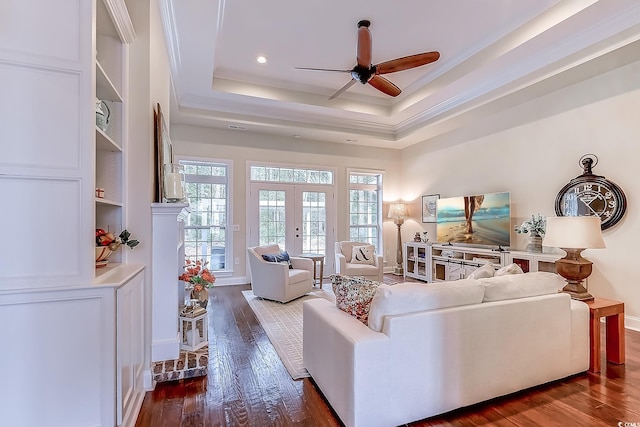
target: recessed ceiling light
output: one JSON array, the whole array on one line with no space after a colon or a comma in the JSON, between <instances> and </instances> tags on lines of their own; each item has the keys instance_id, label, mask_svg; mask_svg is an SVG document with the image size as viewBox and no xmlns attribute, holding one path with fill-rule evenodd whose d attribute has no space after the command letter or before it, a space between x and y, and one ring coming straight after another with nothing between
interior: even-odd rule
<instances>
[{"instance_id":1,"label":"recessed ceiling light","mask_svg":"<svg viewBox=\"0 0 640 427\"><path fill-rule=\"evenodd\" d=\"M357 139L347 139L344 141L354 143L358 141Z\"/></svg>"},{"instance_id":2,"label":"recessed ceiling light","mask_svg":"<svg viewBox=\"0 0 640 427\"><path fill-rule=\"evenodd\" d=\"M256 59L258 63L263 64L265 64L267 62L267 58L264 56L258 56Z\"/></svg>"},{"instance_id":3,"label":"recessed ceiling light","mask_svg":"<svg viewBox=\"0 0 640 427\"><path fill-rule=\"evenodd\" d=\"M301 138L301 136L297 134L294 134L293 137L297 139Z\"/></svg>"}]
</instances>

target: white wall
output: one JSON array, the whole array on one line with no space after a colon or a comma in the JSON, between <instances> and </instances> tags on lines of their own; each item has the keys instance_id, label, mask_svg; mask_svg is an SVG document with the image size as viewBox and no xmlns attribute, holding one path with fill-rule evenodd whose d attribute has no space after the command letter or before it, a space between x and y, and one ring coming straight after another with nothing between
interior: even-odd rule
<instances>
[{"instance_id":1,"label":"white wall","mask_svg":"<svg viewBox=\"0 0 640 427\"><path fill-rule=\"evenodd\" d=\"M640 63L634 63L503 112L462 131L403 150L403 181L407 199L422 194L438 193L443 197L498 191L511 191L512 225L519 224L533 212L555 217L554 204L557 193L568 181L583 172L577 161L584 153L596 154L600 161L593 171L617 183L626 194L628 205L626 215L617 225L603 232L607 249L585 251L583 255L594 263L588 291L597 296L624 301L628 325L640 330L640 288L635 277L635 265L638 261L635 248L640 231L639 207L640 183L637 170L640 165L640 121L637 114L640 103ZM526 247L526 237L512 233L512 248ZM426 224L431 233L435 237L435 225ZM506 130L495 131L499 127Z\"/></svg>"},{"instance_id":2,"label":"white wall","mask_svg":"<svg viewBox=\"0 0 640 427\"><path fill-rule=\"evenodd\" d=\"M240 258L240 264L234 266L233 280L220 279L216 283L246 283L246 250L247 244L246 227L247 219L246 214L247 162L256 161L336 168L336 209L338 213L336 235L338 240L348 239L348 215L339 213L348 213L347 168L373 169L386 171L384 176L383 201L392 201L400 196L400 152L396 150L365 147L354 145L320 143L301 139L285 138L240 131L220 130L174 124L171 128L171 135L175 156L192 156L211 159L233 159L233 224L240 224L240 232L233 233L233 257ZM395 260L395 225L386 221L383 228L383 252L391 254L392 264ZM384 208L386 218L386 204Z\"/></svg>"}]
</instances>

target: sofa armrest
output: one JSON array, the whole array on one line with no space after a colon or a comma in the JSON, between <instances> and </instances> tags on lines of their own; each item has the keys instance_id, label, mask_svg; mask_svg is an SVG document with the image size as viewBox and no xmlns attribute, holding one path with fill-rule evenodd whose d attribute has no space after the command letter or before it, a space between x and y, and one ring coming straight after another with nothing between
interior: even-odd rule
<instances>
[{"instance_id":1,"label":"sofa armrest","mask_svg":"<svg viewBox=\"0 0 640 427\"><path fill-rule=\"evenodd\" d=\"M370 393L376 394L380 391L390 389L389 383L394 381L393 375L387 375L391 368L392 361L389 337L382 333L375 332L355 318L336 308L334 304L322 298L318 298L303 302L303 364L346 425L356 425L354 408L365 409L371 405ZM354 389L365 392L354 393ZM379 375L382 371L387 374Z\"/></svg>"}]
</instances>

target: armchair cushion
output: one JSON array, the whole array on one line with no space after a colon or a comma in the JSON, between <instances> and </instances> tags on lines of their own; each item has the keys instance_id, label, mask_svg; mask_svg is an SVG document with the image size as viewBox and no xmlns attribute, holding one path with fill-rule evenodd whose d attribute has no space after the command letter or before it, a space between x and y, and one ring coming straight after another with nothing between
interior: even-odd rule
<instances>
[{"instance_id":1,"label":"armchair cushion","mask_svg":"<svg viewBox=\"0 0 640 427\"><path fill-rule=\"evenodd\" d=\"M375 249L373 245L365 245L363 246L353 246L352 249L351 264L358 264L375 265Z\"/></svg>"},{"instance_id":2,"label":"armchair cushion","mask_svg":"<svg viewBox=\"0 0 640 427\"><path fill-rule=\"evenodd\" d=\"M276 262L283 263L287 264L290 269L293 269L290 258L290 257L288 253L289 252L283 251L277 254L263 254L262 257L265 261L272 262Z\"/></svg>"}]
</instances>

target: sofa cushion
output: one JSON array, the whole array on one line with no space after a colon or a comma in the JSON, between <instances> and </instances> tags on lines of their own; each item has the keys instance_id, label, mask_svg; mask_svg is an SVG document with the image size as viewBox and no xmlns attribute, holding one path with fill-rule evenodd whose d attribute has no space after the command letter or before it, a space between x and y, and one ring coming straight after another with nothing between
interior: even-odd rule
<instances>
[{"instance_id":1,"label":"sofa cushion","mask_svg":"<svg viewBox=\"0 0 640 427\"><path fill-rule=\"evenodd\" d=\"M500 276L516 274L522 274L524 273L521 267L514 263L511 263L495 271L494 276Z\"/></svg>"},{"instance_id":2,"label":"sofa cushion","mask_svg":"<svg viewBox=\"0 0 640 427\"><path fill-rule=\"evenodd\" d=\"M352 277L337 275L331 275L332 287L335 297L337 308L355 317L366 325L368 322L369 312L372 299L381 282L379 282L357 277Z\"/></svg>"},{"instance_id":3,"label":"sofa cushion","mask_svg":"<svg viewBox=\"0 0 640 427\"><path fill-rule=\"evenodd\" d=\"M489 278L479 279L485 285L484 302L498 301L558 293L566 284L565 280L557 274L546 272L531 272L522 274L513 274Z\"/></svg>"},{"instance_id":4,"label":"sofa cushion","mask_svg":"<svg viewBox=\"0 0 640 427\"><path fill-rule=\"evenodd\" d=\"M373 245L366 245L362 246L353 246L352 251L351 260L350 264L359 264L374 265L375 261L375 249Z\"/></svg>"},{"instance_id":5,"label":"sofa cushion","mask_svg":"<svg viewBox=\"0 0 640 427\"><path fill-rule=\"evenodd\" d=\"M368 326L375 331L382 331L384 316L417 312L473 304L482 303L485 287L481 282L473 279L463 279L461 280L431 284L409 283L403 283L390 286L382 283L379 287L370 306Z\"/></svg>"},{"instance_id":6,"label":"sofa cushion","mask_svg":"<svg viewBox=\"0 0 640 427\"><path fill-rule=\"evenodd\" d=\"M478 268L469 274L466 278L469 279L476 279L493 277L495 273L495 268L493 264L489 262Z\"/></svg>"}]
</instances>

